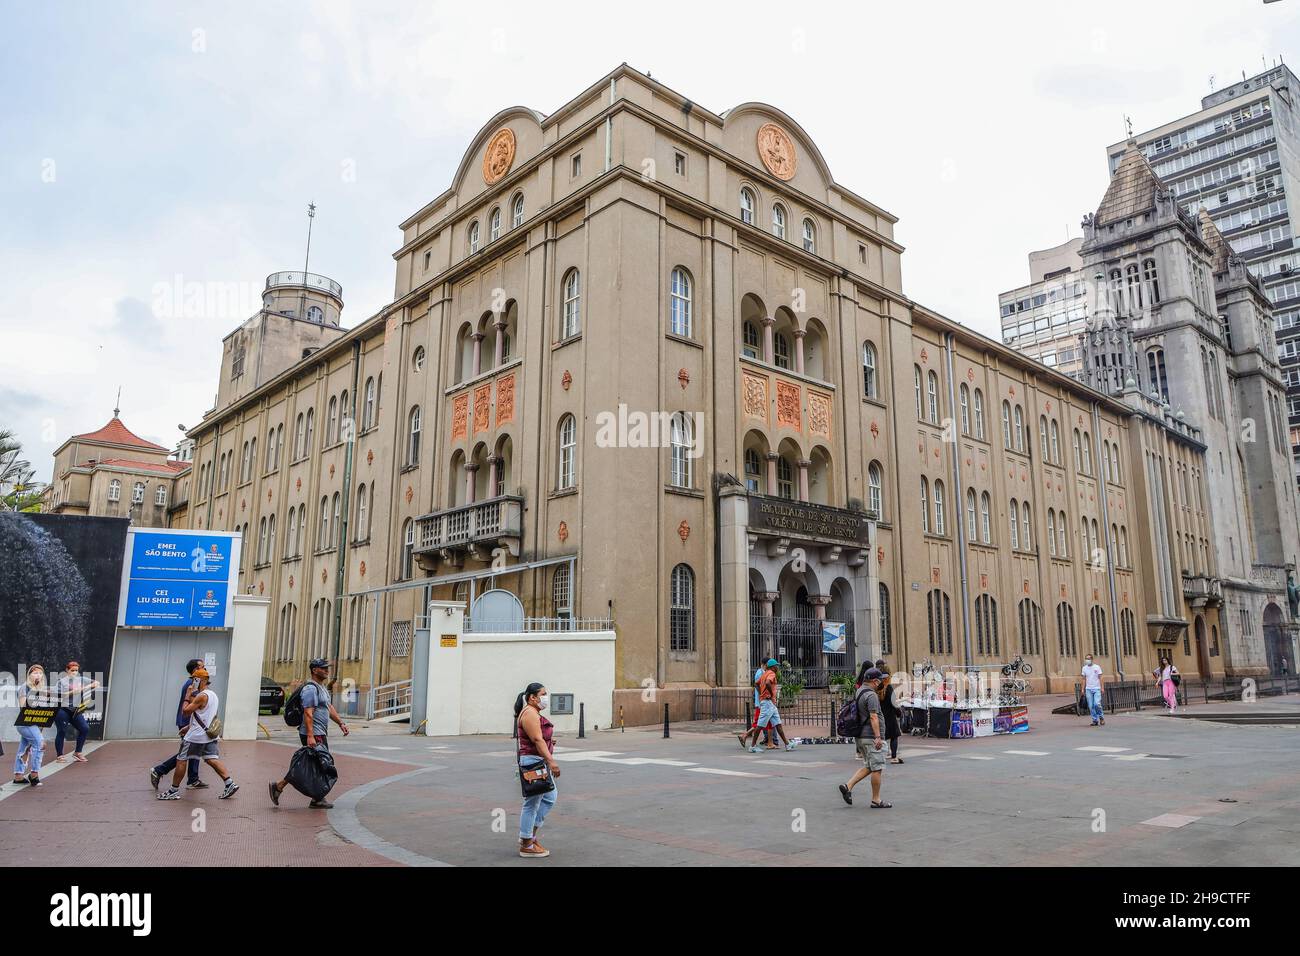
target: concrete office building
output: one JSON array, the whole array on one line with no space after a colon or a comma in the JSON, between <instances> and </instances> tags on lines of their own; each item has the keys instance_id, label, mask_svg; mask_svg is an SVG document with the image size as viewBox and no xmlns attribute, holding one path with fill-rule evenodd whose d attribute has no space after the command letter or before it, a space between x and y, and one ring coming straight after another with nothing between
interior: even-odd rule
<instances>
[{"instance_id":1,"label":"concrete office building","mask_svg":"<svg viewBox=\"0 0 1300 956\"><path fill-rule=\"evenodd\" d=\"M1082 261L1078 254L1083 238L1074 238L1061 245L1029 254L1030 284L998 295L1003 343L1069 376L1077 378L1082 368L1078 337L1085 329L1088 313L1089 287L1082 272Z\"/></svg>"},{"instance_id":2,"label":"concrete office building","mask_svg":"<svg viewBox=\"0 0 1300 956\"><path fill-rule=\"evenodd\" d=\"M1293 469L1300 477L1300 255L1295 246L1299 212L1295 207L1300 195L1300 115L1296 101L1300 86L1294 73L1283 64L1213 92L1201 100L1201 110L1134 136L1139 149L1185 211L1194 215L1204 207L1232 249L1262 281L1274 310L1275 346L1286 386L1289 429L1288 442L1295 462ZM1107 148L1111 174L1117 170L1127 146L1121 141Z\"/></svg>"},{"instance_id":3,"label":"concrete office building","mask_svg":"<svg viewBox=\"0 0 1300 956\"><path fill-rule=\"evenodd\" d=\"M493 116L471 142L447 190L402 222L393 302L345 331L336 319L342 300L331 280L301 275L289 298L321 297L324 322L267 308L225 341L218 401L196 428L188 526L244 532L241 589L271 597L267 673L287 682L318 654L339 658L339 676L364 688L410 676L413 632L433 599L475 599L491 586L518 598L527 629L616 628L616 699L638 700L642 687L746 686L755 660L777 652L815 684L869 654L893 663L996 663L1022 652L1034 664L1036 687L1071 688L1087 652L1130 676L1150 669L1175 617L1187 627L1192 609L1182 588L1158 612L1141 556L1211 522L1209 494L1199 485L1172 511L1169 486L1152 484L1135 449L1157 446L1168 461L1205 457L1191 426L1152 427L1130 407L921 306L903 294L894 216L836 182L815 143L788 114L755 102L716 114L624 64L548 116L517 106ZM1173 646L1188 673L1223 674L1227 660ZM823 652L823 622L845 625L847 651ZM1158 544L1144 540L1148 508L1169 512Z\"/></svg>"}]
</instances>

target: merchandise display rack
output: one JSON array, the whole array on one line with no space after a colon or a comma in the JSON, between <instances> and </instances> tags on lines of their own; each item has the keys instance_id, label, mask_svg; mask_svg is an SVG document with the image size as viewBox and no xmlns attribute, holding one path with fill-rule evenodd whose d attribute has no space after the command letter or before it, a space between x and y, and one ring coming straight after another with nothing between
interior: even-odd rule
<instances>
[{"instance_id":1,"label":"merchandise display rack","mask_svg":"<svg viewBox=\"0 0 1300 956\"><path fill-rule=\"evenodd\" d=\"M1024 697L1029 683L1006 663L976 665L944 665L936 669L919 665L913 667L913 696L901 699L905 722L912 735L959 739L1029 731L1028 712Z\"/></svg>"}]
</instances>

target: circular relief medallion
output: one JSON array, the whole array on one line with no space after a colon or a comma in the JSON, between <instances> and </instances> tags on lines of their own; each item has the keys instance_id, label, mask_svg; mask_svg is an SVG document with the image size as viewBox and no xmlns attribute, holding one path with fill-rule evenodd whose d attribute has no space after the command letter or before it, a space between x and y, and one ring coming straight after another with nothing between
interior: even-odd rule
<instances>
[{"instance_id":1,"label":"circular relief medallion","mask_svg":"<svg viewBox=\"0 0 1300 956\"><path fill-rule=\"evenodd\" d=\"M797 161L794 145L788 134L780 127L772 123L765 123L757 132L757 146L760 157L765 166L773 175L782 180L789 181L795 173Z\"/></svg>"},{"instance_id":2,"label":"circular relief medallion","mask_svg":"<svg viewBox=\"0 0 1300 956\"><path fill-rule=\"evenodd\" d=\"M502 128L496 132L488 142L483 161L483 176L485 183L490 186L501 180L510 169L515 155L516 141L513 131L508 128Z\"/></svg>"}]
</instances>

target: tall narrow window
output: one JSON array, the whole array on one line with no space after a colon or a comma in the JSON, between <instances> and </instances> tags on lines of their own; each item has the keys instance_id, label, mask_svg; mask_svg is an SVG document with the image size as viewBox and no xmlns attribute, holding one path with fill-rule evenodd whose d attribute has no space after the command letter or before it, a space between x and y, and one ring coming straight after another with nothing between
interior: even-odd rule
<instances>
[{"instance_id":1,"label":"tall narrow window","mask_svg":"<svg viewBox=\"0 0 1300 956\"><path fill-rule=\"evenodd\" d=\"M1049 556L1056 556L1057 552L1056 543L1055 513L1054 509L1049 509L1047 513L1047 533Z\"/></svg>"},{"instance_id":2,"label":"tall narrow window","mask_svg":"<svg viewBox=\"0 0 1300 956\"><path fill-rule=\"evenodd\" d=\"M929 419L933 424L938 424L939 416L938 376L932 371L927 374L927 387Z\"/></svg>"},{"instance_id":3,"label":"tall narrow window","mask_svg":"<svg viewBox=\"0 0 1300 956\"><path fill-rule=\"evenodd\" d=\"M499 207L495 207L490 214L489 227L489 241L495 241L500 237L501 231L501 212Z\"/></svg>"},{"instance_id":4,"label":"tall narrow window","mask_svg":"<svg viewBox=\"0 0 1300 956\"><path fill-rule=\"evenodd\" d=\"M1024 549L1028 551L1033 551L1033 543L1031 509L1029 503L1026 501L1022 503L1022 540Z\"/></svg>"},{"instance_id":5,"label":"tall narrow window","mask_svg":"<svg viewBox=\"0 0 1300 956\"><path fill-rule=\"evenodd\" d=\"M742 355L752 359L758 359L761 354L761 348L760 337L757 325L753 321L747 320L743 323L742 338Z\"/></svg>"},{"instance_id":6,"label":"tall narrow window","mask_svg":"<svg viewBox=\"0 0 1300 956\"><path fill-rule=\"evenodd\" d=\"M559 431L559 448L557 490L563 490L572 488L576 486L576 421L572 415L565 415L561 421Z\"/></svg>"},{"instance_id":7,"label":"tall narrow window","mask_svg":"<svg viewBox=\"0 0 1300 956\"><path fill-rule=\"evenodd\" d=\"M778 238L783 239L786 237L786 215L784 207L778 203L773 205L772 210L772 234Z\"/></svg>"},{"instance_id":8,"label":"tall narrow window","mask_svg":"<svg viewBox=\"0 0 1300 956\"><path fill-rule=\"evenodd\" d=\"M985 426L983 397L982 392L979 388L975 388L973 406L974 410L975 430L975 437L980 440L984 440L985 436Z\"/></svg>"},{"instance_id":9,"label":"tall narrow window","mask_svg":"<svg viewBox=\"0 0 1300 956\"><path fill-rule=\"evenodd\" d=\"M1086 431L1082 433L1082 446L1083 472L1088 475L1092 475L1093 471L1091 453L1091 441L1089 433Z\"/></svg>"},{"instance_id":10,"label":"tall narrow window","mask_svg":"<svg viewBox=\"0 0 1300 956\"><path fill-rule=\"evenodd\" d=\"M878 462L873 462L869 465L868 474L868 509L875 514L878 520L883 517L883 495L882 470Z\"/></svg>"},{"instance_id":11,"label":"tall narrow window","mask_svg":"<svg viewBox=\"0 0 1300 956\"><path fill-rule=\"evenodd\" d=\"M777 489L779 497L788 500L794 500L794 489L792 469L789 460L782 456L777 462Z\"/></svg>"},{"instance_id":12,"label":"tall narrow window","mask_svg":"<svg viewBox=\"0 0 1300 956\"><path fill-rule=\"evenodd\" d=\"M879 597L878 613L880 622L880 652L884 657L893 653L892 640L892 624L889 592L887 586L881 582L878 589Z\"/></svg>"},{"instance_id":13,"label":"tall narrow window","mask_svg":"<svg viewBox=\"0 0 1300 956\"><path fill-rule=\"evenodd\" d=\"M916 416L918 420L924 418L923 407L922 380L922 374L919 365L914 365L914 387Z\"/></svg>"},{"instance_id":14,"label":"tall narrow window","mask_svg":"<svg viewBox=\"0 0 1300 956\"><path fill-rule=\"evenodd\" d=\"M965 435L969 435L971 430L970 411L970 396L968 386L964 383L960 386L959 393L960 417L960 425L961 433Z\"/></svg>"},{"instance_id":15,"label":"tall narrow window","mask_svg":"<svg viewBox=\"0 0 1300 956\"><path fill-rule=\"evenodd\" d=\"M1144 270L1144 279L1147 302L1152 306L1159 304L1160 298L1157 269L1155 259L1148 259L1143 262Z\"/></svg>"},{"instance_id":16,"label":"tall narrow window","mask_svg":"<svg viewBox=\"0 0 1300 956\"><path fill-rule=\"evenodd\" d=\"M683 267L677 267L672 270L670 281L670 328L673 334L689 338L692 334L692 293L690 276Z\"/></svg>"},{"instance_id":17,"label":"tall narrow window","mask_svg":"<svg viewBox=\"0 0 1300 956\"><path fill-rule=\"evenodd\" d=\"M329 520L330 516L329 507L329 501L327 496L322 496L318 514L316 550L325 550L330 544L330 537Z\"/></svg>"},{"instance_id":18,"label":"tall narrow window","mask_svg":"<svg viewBox=\"0 0 1300 956\"><path fill-rule=\"evenodd\" d=\"M1057 465L1061 463L1059 444L1059 431L1057 422L1054 418L1050 423L1051 445L1051 455L1050 460Z\"/></svg>"},{"instance_id":19,"label":"tall narrow window","mask_svg":"<svg viewBox=\"0 0 1300 956\"><path fill-rule=\"evenodd\" d=\"M145 496L145 483L136 481L133 485L132 494L132 504L143 504Z\"/></svg>"},{"instance_id":20,"label":"tall narrow window","mask_svg":"<svg viewBox=\"0 0 1300 956\"><path fill-rule=\"evenodd\" d=\"M478 221L476 220L470 224L468 232L468 240L469 252L471 255L477 252L480 246L480 227Z\"/></svg>"},{"instance_id":21,"label":"tall narrow window","mask_svg":"<svg viewBox=\"0 0 1300 956\"><path fill-rule=\"evenodd\" d=\"M745 482L747 491L754 493L762 493L762 466L758 452L752 448L746 450L744 455L745 471Z\"/></svg>"},{"instance_id":22,"label":"tall narrow window","mask_svg":"<svg viewBox=\"0 0 1300 956\"><path fill-rule=\"evenodd\" d=\"M984 544L991 544L991 498L987 491L981 494L981 539Z\"/></svg>"},{"instance_id":23,"label":"tall narrow window","mask_svg":"<svg viewBox=\"0 0 1300 956\"><path fill-rule=\"evenodd\" d=\"M754 224L755 214L755 202L754 193L747 187L740 190L740 211L742 222L750 225Z\"/></svg>"},{"instance_id":24,"label":"tall narrow window","mask_svg":"<svg viewBox=\"0 0 1300 956\"><path fill-rule=\"evenodd\" d=\"M968 489L966 500L966 514L967 526L966 533L968 541L973 542L978 541L976 509L976 499L974 489Z\"/></svg>"},{"instance_id":25,"label":"tall narrow window","mask_svg":"<svg viewBox=\"0 0 1300 956\"><path fill-rule=\"evenodd\" d=\"M774 360L777 367L787 370L791 368L789 341L784 333L777 333L774 337Z\"/></svg>"},{"instance_id":26,"label":"tall narrow window","mask_svg":"<svg viewBox=\"0 0 1300 956\"><path fill-rule=\"evenodd\" d=\"M1004 442L1005 449L1013 449L1013 444L1011 422L1011 414L1009 401L1002 401L1002 423Z\"/></svg>"},{"instance_id":27,"label":"tall narrow window","mask_svg":"<svg viewBox=\"0 0 1300 956\"><path fill-rule=\"evenodd\" d=\"M684 564L678 564L672 571L670 585L670 651L693 652L695 648L695 600L694 577L691 568Z\"/></svg>"},{"instance_id":28,"label":"tall narrow window","mask_svg":"<svg viewBox=\"0 0 1300 956\"><path fill-rule=\"evenodd\" d=\"M413 577L414 561L414 545L415 541L414 530L414 523L410 518L403 523L403 540L400 564L400 572L402 580L408 580Z\"/></svg>"},{"instance_id":29,"label":"tall narrow window","mask_svg":"<svg viewBox=\"0 0 1300 956\"><path fill-rule=\"evenodd\" d=\"M815 231L815 226L811 219L805 218L803 221L803 246L804 250L810 253L815 253L816 240Z\"/></svg>"},{"instance_id":30,"label":"tall narrow window","mask_svg":"<svg viewBox=\"0 0 1300 956\"><path fill-rule=\"evenodd\" d=\"M552 584L552 605L556 618L562 622L568 621L573 615L571 570L569 565L561 565L554 573Z\"/></svg>"},{"instance_id":31,"label":"tall narrow window","mask_svg":"<svg viewBox=\"0 0 1300 956\"><path fill-rule=\"evenodd\" d=\"M922 531L928 533L930 530L929 501L929 488L927 479L922 477L920 483L920 502Z\"/></svg>"},{"instance_id":32,"label":"tall narrow window","mask_svg":"<svg viewBox=\"0 0 1300 956\"><path fill-rule=\"evenodd\" d=\"M1021 406L1017 405L1014 407L1015 444L1016 451L1025 452L1025 442L1023 412Z\"/></svg>"},{"instance_id":33,"label":"tall narrow window","mask_svg":"<svg viewBox=\"0 0 1300 956\"><path fill-rule=\"evenodd\" d=\"M373 377L367 378L364 388L362 419L362 431L366 431L375 424L375 402L376 398L375 387L375 381Z\"/></svg>"},{"instance_id":34,"label":"tall narrow window","mask_svg":"<svg viewBox=\"0 0 1300 956\"><path fill-rule=\"evenodd\" d=\"M868 398L877 398L876 374L877 354L874 346L870 341L863 344L863 373L864 395Z\"/></svg>"},{"instance_id":35,"label":"tall narrow window","mask_svg":"<svg viewBox=\"0 0 1300 956\"><path fill-rule=\"evenodd\" d=\"M946 535L946 527L944 485L942 481L936 480L933 487L935 516L934 527L934 533L938 535Z\"/></svg>"},{"instance_id":36,"label":"tall narrow window","mask_svg":"<svg viewBox=\"0 0 1300 956\"><path fill-rule=\"evenodd\" d=\"M522 194L518 194L515 198L512 205L512 228L516 228L523 224L524 216L524 198Z\"/></svg>"},{"instance_id":37,"label":"tall narrow window","mask_svg":"<svg viewBox=\"0 0 1300 956\"><path fill-rule=\"evenodd\" d=\"M337 439L337 397L331 397L327 407L327 423L325 440L327 446L333 445Z\"/></svg>"},{"instance_id":38,"label":"tall narrow window","mask_svg":"<svg viewBox=\"0 0 1300 956\"><path fill-rule=\"evenodd\" d=\"M418 465L420 461L420 449L422 422L421 409L418 405L412 408L409 417L407 465L413 467Z\"/></svg>"},{"instance_id":39,"label":"tall narrow window","mask_svg":"<svg viewBox=\"0 0 1300 956\"><path fill-rule=\"evenodd\" d=\"M1020 545L1019 536L1019 507L1016 499L1011 499L1009 510L1010 544L1012 549L1018 549Z\"/></svg>"},{"instance_id":40,"label":"tall narrow window","mask_svg":"<svg viewBox=\"0 0 1300 956\"><path fill-rule=\"evenodd\" d=\"M563 284L563 320L561 334L561 339L567 339L577 334L580 330L580 300L581 296L580 281L580 275L577 269L572 269L566 274Z\"/></svg>"},{"instance_id":41,"label":"tall narrow window","mask_svg":"<svg viewBox=\"0 0 1300 956\"><path fill-rule=\"evenodd\" d=\"M685 413L679 412L672 416L670 424L670 482L676 488L690 488L692 484L691 454L693 445L692 426L691 421Z\"/></svg>"}]
</instances>

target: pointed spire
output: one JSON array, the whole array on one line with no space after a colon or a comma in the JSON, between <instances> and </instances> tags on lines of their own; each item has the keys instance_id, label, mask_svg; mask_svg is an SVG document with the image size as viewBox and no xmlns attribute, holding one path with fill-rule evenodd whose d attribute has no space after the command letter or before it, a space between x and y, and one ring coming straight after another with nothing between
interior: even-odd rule
<instances>
[{"instance_id":1,"label":"pointed spire","mask_svg":"<svg viewBox=\"0 0 1300 956\"><path fill-rule=\"evenodd\" d=\"M1111 223L1154 210L1157 191L1162 188L1159 178L1136 143L1130 140L1127 148L1121 158L1096 214L1095 224L1098 228Z\"/></svg>"}]
</instances>

